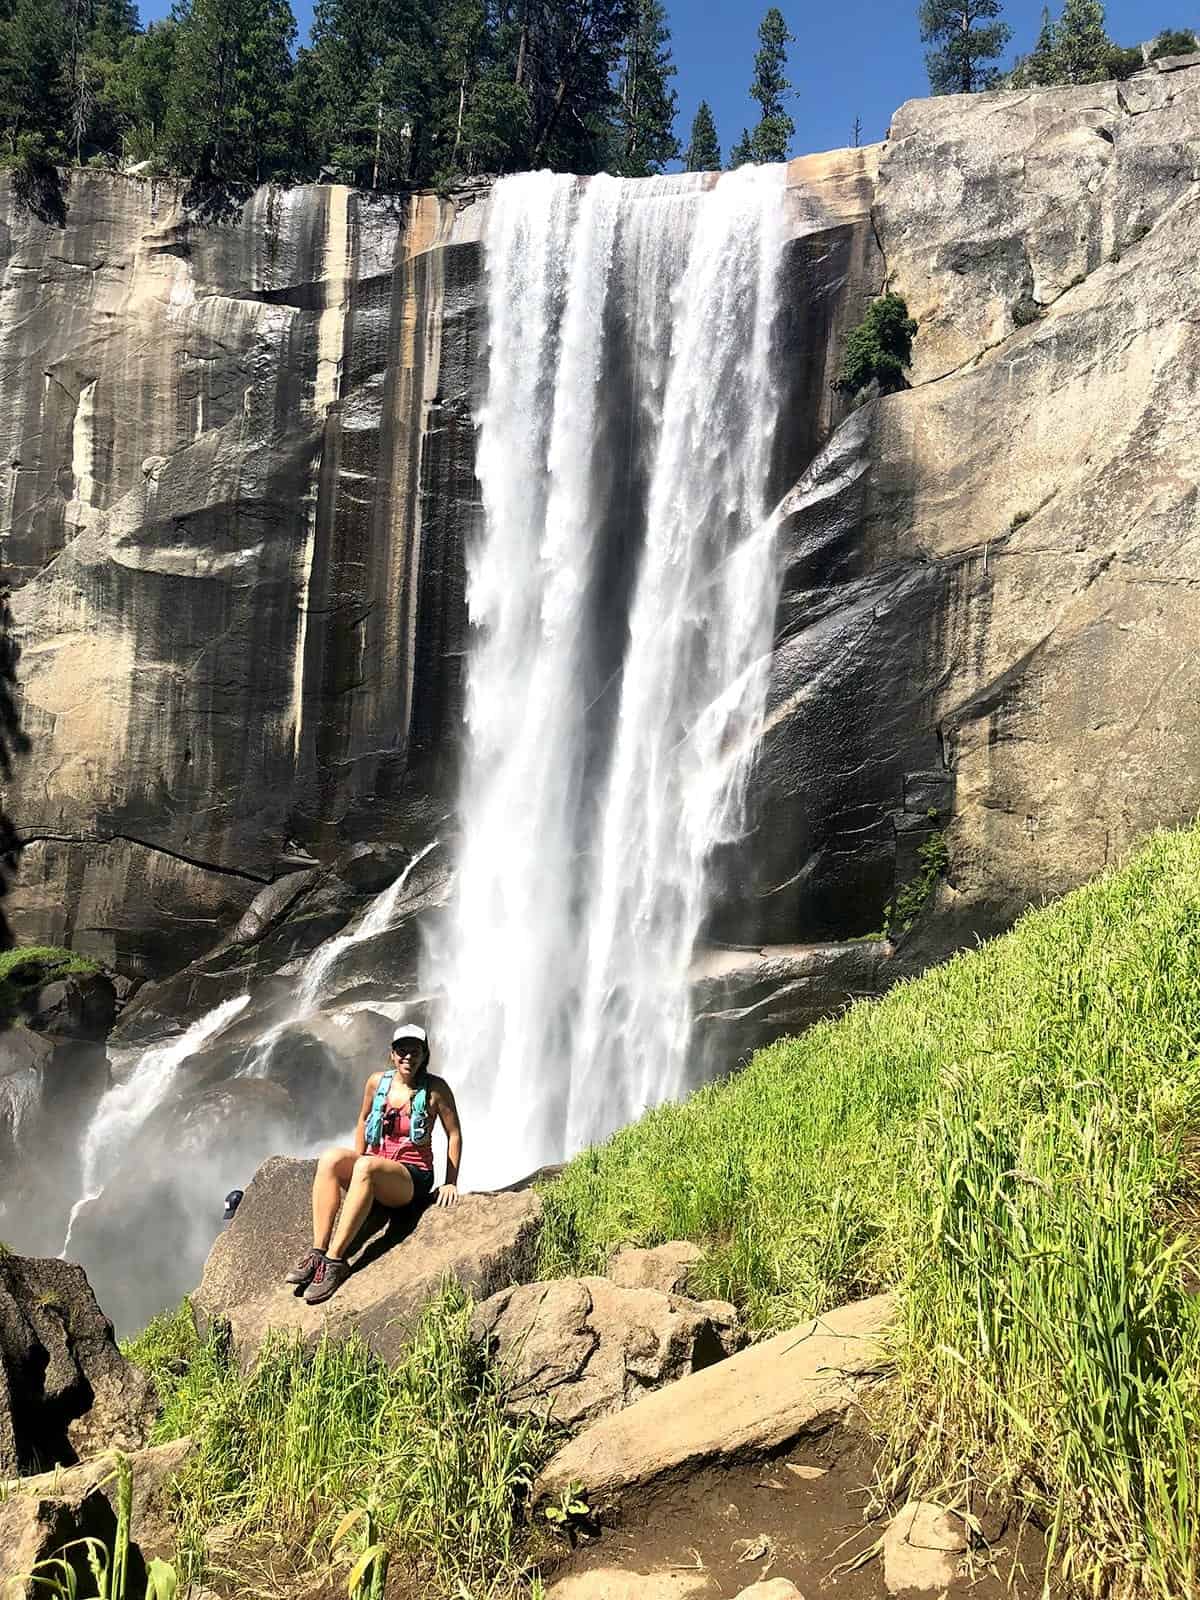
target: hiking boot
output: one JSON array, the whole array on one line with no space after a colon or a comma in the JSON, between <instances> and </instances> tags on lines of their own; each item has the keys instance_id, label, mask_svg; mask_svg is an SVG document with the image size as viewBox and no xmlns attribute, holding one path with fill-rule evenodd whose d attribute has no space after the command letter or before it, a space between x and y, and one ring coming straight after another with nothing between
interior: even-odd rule
<instances>
[{"instance_id":1,"label":"hiking boot","mask_svg":"<svg viewBox=\"0 0 1200 1600\"><path fill-rule=\"evenodd\" d=\"M286 1274L285 1282L302 1287L307 1286L318 1273L320 1265L324 1260L324 1252L313 1247L308 1250Z\"/></svg>"},{"instance_id":2,"label":"hiking boot","mask_svg":"<svg viewBox=\"0 0 1200 1600\"><path fill-rule=\"evenodd\" d=\"M320 1304L332 1296L350 1273L350 1268L348 1262L322 1257L303 1298L310 1305Z\"/></svg>"}]
</instances>

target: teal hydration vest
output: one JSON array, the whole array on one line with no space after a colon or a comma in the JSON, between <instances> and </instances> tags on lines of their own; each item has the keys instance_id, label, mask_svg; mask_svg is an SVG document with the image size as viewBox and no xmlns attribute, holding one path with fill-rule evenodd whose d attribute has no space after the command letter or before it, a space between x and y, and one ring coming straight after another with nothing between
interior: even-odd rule
<instances>
[{"instance_id":1,"label":"teal hydration vest","mask_svg":"<svg viewBox=\"0 0 1200 1600\"><path fill-rule=\"evenodd\" d=\"M378 1149L382 1141L384 1111L395 1073L389 1069L383 1073L375 1092L365 1127L365 1142L368 1148ZM415 1088L410 1105L410 1127L409 1138L413 1144L418 1145L425 1142L429 1135L429 1120L427 1074L423 1072Z\"/></svg>"}]
</instances>

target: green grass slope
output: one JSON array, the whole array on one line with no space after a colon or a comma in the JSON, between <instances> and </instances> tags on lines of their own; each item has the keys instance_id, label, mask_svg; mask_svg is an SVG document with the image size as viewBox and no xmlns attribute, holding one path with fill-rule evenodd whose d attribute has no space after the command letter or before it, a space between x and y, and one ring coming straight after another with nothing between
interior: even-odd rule
<instances>
[{"instance_id":1,"label":"green grass slope","mask_svg":"<svg viewBox=\"0 0 1200 1600\"><path fill-rule=\"evenodd\" d=\"M1023 920L1007 935L804 1034L760 1052L744 1071L644 1120L576 1159L544 1194L543 1270L549 1275L599 1268L615 1244L687 1237L704 1243L703 1288L738 1301L756 1326L769 1329L886 1285L901 1289L897 1345L900 1381L889 1421L889 1454L896 1479L971 1496L995 1479L1036 1506L1051 1527L1054 1565L1073 1585L1178 1595L1200 1589L1200 1466L1190 1442L1200 1436L1200 1312L1191 1294L1196 1248L1181 1220L1196 1183L1189 1166L1189 1134L1200 1114L1200 829L1153 837L1130 864Z\"/></svg>"}]
</instances>

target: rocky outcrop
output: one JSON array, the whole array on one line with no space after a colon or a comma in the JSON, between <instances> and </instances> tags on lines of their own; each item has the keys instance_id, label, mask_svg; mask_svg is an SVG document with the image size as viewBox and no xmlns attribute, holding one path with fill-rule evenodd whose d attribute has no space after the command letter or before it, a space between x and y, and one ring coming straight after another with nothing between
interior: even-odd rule
<instances>
[{"instance_id":1,"label":"rocky outcrop","mask_svg":"<svg viewBox=\"0 0 1200 1600\"><path fill-rule=\"evenodd\" d=\"M703 1466L731 1464L771 1453L806 1434L823 1432L860 1405L863 1388L885 1369L886 1359L879 1341L893 1310L891 1297L883 1295L851 1305L740 1351L718 1365L693 1374L590 1426L565 1445L549 1463L535 1487L537 1496L553 1497L572 1484L578 1483L593 1510L617 1503L628 1492Z\"/></svg>"},{"instance_id":2,"label":"rocky outcrop","mask_svg":"<svg viewBox=\"0 0 1200 1600\"><path fill-rule=\"evenodd\" d=\"M38 1562L54 1557L67 1563L81 1582L89 1580L87 1552L78 1542L98 1538L106 1549L112 1550L118 1515L118 1467L111 1453L79 1466L23 1479L0 1503L0 1592L6 1600L36 1600L46 1592L44 1584L29 1582L28 1575ZM126 1454L125 1463L131 1485L130 1544L124 1593L128 1600L138 1600L145 1592L146 1569L152 1559L170 1560L175 1551L176 1531L169 1515L168 1491L193 1452L192 1440L185 1438Z\"/></svg>"},{"instance_id":3,"label":"rocky outcrop","mask_svg":"<svg viewBox=\"0 0 1200 1600\"><path fill-rule=\"evenodd\" d=\"M733 1306L719 1302L702 1303L652 1288L620 1286L604 1278L590 1277L513 1286L484 1301L475 1312L471 1330L515 1379L507 1398L511 1410L548 1415L572 1432L623 1409L645 1393L723 1360L745 1342Z\"/></svg>"},{"instance_id":4,"label":"rocky outcrop","mask_svg":"<svg viewBox=\"0 0 1200 1600\"><path fill-rule=\"evenodd\" d=\"M107 1448L136 1449L144 1444L156 1409L150 1378L124 1360L115 1344L112 1327L98 1306L82 1268L69 1263L0 1253L0 1474L12 1475L46 1469Z\"/></svg>"},{"instance_id":5,"label":"rocky outcrop","mask_svg":"<svg viewBox=\"0 0 1200 1600\"><path fill-rule=\"evenodd\" d=\"M218 1321L229 1327L235 1349L244 1360L252 1358L270 1328L293 1330L306 1340L357 1333L381 1357L392 1360L403 1348L417 1314L447 1276L456 1278L480 1300L530 1277L542 1207L535 1192L464 1195L454 1208L410 1207L398 1213L374 1212L355 1247L352 1275L327 1303L311 1307L282 1279L311 1241L311 1188L316 1162L272 1158L254 1175L234 1219L211 1250L193 1305L203 1323Z\"/></svg>"},{"instance_id":6,"label":"rocky outcrop","mask_svg":"<svg viewBox=\"0 0 1200 1600\"><path fill-rule=\"evenodd\" d=\"M746 899L764 908L767 920L726 919L730 932L771 942L872 932L894 887L917 878L921 836L945 829L950 865L930 911L887 972L890 979L976 936L1001 929L1029 902L1069 889L1105 866L1148 829L1195 815L1200 773L1194 718L1197 543L1192 508L1200 465L1194 444L1195 291L1189 266L1196 245L1200 72L1192 68L1109 84L916 101L898 111L880 161L874 216L889 286L904 295L919 322L911 390L866 405L836 430L785 502L785 582L769 712L749 825L756 850L736 857Z\"/></svg>"},{"instance_id":7,"label":"rocky outcrop","mask_svg":"<svg viewBox=\"0 0 1200 1600\"><path fill-rule=\"evenodd\" d=\"M702 1259L703 1251L692 1241L678 1240L649 1248L626 1246L619 1248L608 1261L605 1274L616 1285L627 1288L652 1289L668 1295L687 1295L690 1271Z\"/></svg>"},{"instance_id":8,"label":"rocky outcrop","mask_svg":"<svg viewBox=\"0 0 1200 1600\"><path fill-rule=\"evenodd\" d=\"M259 190L233 223L203 225L185 211L179 184L73 173L66 228L44 225L0 192L0 248L9 292L0 325L6 562L19 587L13 614L24 639L23 716L37 759L24 764L10 801L27 843L15 916L24 937L69 942L141 975L172 971L235 924L263 885L295 864L298 844L409 834L424 838L444 796L460 663L441 644L462 632L456 552L471 520L470 425L465 402L474 314L460 291L471 270L444 259L453 206L428 197L401 202L325 187ZM453 249L469 263L477 254L469 236Z\"/></svg>"}]
</instances>

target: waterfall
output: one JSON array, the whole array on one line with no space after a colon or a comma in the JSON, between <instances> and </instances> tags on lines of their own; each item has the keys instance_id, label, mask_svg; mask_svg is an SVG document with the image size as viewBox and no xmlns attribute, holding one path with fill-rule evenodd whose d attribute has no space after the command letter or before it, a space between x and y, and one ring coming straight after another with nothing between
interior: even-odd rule
<instances>
[{"instance_id":1,"label":"waterfall","mask_svg":"<svg viewBox=\"0 0 1200 1600\"><path fill-rule=\"evenodd\" d=\"M485 1139L472 1141L471 1183L502 1179L579 1148L684 1087L689 1026L688 968L707 907L707 864L714 846L739 832L744 787L763 706L778 582L766 481L779 397L771 349L783 224L783 168L745 168L710 185L702 175L639 181L532 174L502 180L492 193L485 236L489 384L477 421L484 532L468 559L468 602L474 631L468 668L467 753L460 806L462 835L449 928L430 954L444 1005L439 1027L444 1067Z\"/></svg>"},{"instance_id":2,"label":"waterfall","mask_svg":"<svg viewBox=\"0 0 1200 1600\"><path fill-rule=\"evenodd\" d=\"M226 1027L249 1004L248 994L223 1002L199 1018L178 1038L145 1051L129 1076L108 1090L99 1103L84 1136L81 1163L82 1168L81 1197L72 1208L60 1258L65 1258L78 1215L86 1205L99 1197L117 1165L128 1155L128 1147L149 1115L165 1097L180 1066Z\"/></svg>"}]
</instances>

